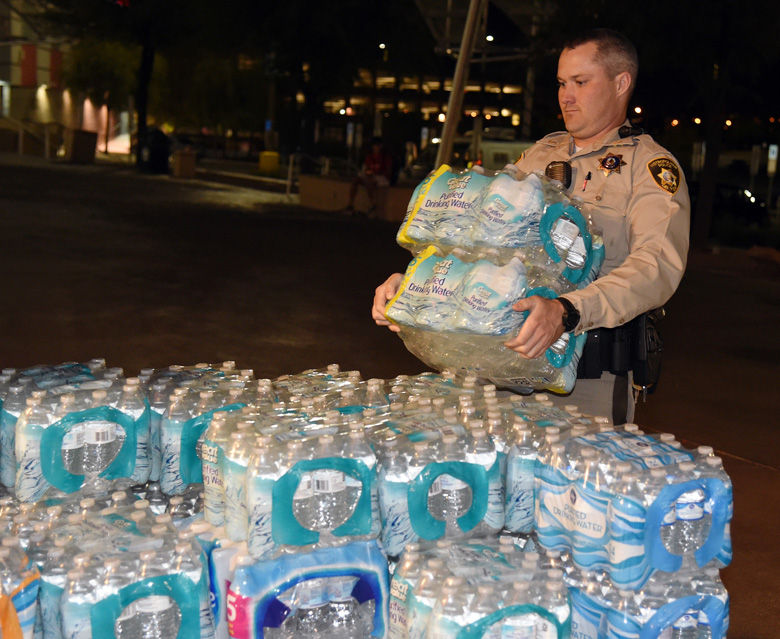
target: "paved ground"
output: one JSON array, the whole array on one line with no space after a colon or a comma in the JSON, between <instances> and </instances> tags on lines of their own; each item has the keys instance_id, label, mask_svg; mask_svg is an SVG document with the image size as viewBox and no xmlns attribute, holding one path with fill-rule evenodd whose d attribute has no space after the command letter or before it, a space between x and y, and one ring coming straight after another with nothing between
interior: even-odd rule
<instances>
[{"instance_id":1,"label":"paved ground","mask_svg":"<svg viewBox=\"0 0 780 639\"><path fill-rule=\"evenodd\" d=\"M0 154L0 264L2 299L0 318L0 366L17 366L101 356L133 373L142 367L232 359L266 377L336 361L363 371L365 377L417 372L422 368L393 335L370 324L369 307L374 287L387 273L404 268L409 256L394 244L395 226L303 211L283 195L211 182L143 176L119 165L74 167ZM735 486L734 562L722 575L732 597L732 639L775 638L780 635L780 553L778 549L780 473L777 364L780 359L780 268L775 261L753 258L748 252L724 249L718 254L693 254L682 287L671 303L663 331L667 347L662 385L648 403L639 407L636 421L648 428L675 432L688 445L708 442L722 454Z\"/></svg>"}]
</instances>

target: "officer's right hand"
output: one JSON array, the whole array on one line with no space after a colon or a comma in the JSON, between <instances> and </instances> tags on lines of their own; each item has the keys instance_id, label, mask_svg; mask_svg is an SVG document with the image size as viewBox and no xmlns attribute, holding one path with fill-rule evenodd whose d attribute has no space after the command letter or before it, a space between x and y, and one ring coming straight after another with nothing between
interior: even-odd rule
<instances>
[{"instance_id":1,"label":"officer's right hand","mask_svg":"<svg viewBox=\"0 0 780 639\"><path fill-rule=\"evenodd\" d=\"M382 326L387 326L392 332L400 332L400 327L386 319L384 314L387 302L397 293L403 276L401 273L393 273L386 281L376 288L372 310L372 316L377 325Z\"/></svg>"}]
</instances>

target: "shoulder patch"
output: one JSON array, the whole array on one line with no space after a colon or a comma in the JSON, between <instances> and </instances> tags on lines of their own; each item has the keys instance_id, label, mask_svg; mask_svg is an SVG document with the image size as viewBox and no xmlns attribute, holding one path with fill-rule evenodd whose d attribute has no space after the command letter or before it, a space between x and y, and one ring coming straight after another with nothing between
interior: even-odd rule
<instances>
[{"instance_id":1,"label":"shoulder patch","mask_svg":"<svg viewBox=\"0 0 780 639\"><path fill-rule=\"evenodd\" d=\"M679 168L675 162L668 158L658 158L650 161L647 165L648 170L656 184L662 189L673 195L678 190L680 181L680 172Z\"/></svg>"}]
</instances>

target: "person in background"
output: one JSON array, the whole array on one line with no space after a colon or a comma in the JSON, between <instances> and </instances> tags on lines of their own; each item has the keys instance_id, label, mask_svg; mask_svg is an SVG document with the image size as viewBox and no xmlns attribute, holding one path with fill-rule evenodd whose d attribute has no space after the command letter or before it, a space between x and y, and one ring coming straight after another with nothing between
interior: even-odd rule
<instances>
[{"instance_id":1,"label":"person in background","mask_svg":"<svg viewBox=\"0 0 780 639\"><path fill-rule=\"evenodd\" d=\"M354 213L354 204L359 186L364 186L367 192L370 204L369 215L376 209L378 188L389 186L392 175L393 166L392 157L385 149L381 138L373 137L370 143L370 149L366 156L361 170L352 183L350 188L349 199L345 212Z\"/></svg>"},{"instance_id":2,"label":"person in background","mask_svg":"<svg viewBox=\"0 0 780 639\"><path fill-rule=\"evenodd\" d=\"M538 358L566 331L589 334L573 392L558 402L577 405L583 413L611 416L615 424L633 420L637 386L632 370L631 352L645 336L635 330L646 313L665 304L678 287L685 269L689 242L690 202L685 179L674 156L639 129L632 127L625 115L638 73L638 57L634 46L623 34L607 29L594 29L564 44L558 63L558 99L566 130L543 137L518 160L517 165L523 172L543 172L552 163L570 165L572 178L566 188L568 196L581 198L583 211L603 236L606 256L598 278L586 287L550 300L536 295L519 300L512 308L529 314L517 335L505 345L528 359ZM384 307L398 289L402 275L396 272L376 289L371 315L378 324L399 330L384 318Z\"/></svg>"}]
</instances>

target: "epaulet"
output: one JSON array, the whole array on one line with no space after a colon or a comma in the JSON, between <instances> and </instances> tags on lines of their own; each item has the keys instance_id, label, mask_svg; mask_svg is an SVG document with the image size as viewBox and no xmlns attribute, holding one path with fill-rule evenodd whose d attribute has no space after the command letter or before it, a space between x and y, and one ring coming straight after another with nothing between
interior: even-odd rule
<instances>
[{"instance_id":1,"label":"epaulet","mask_svg":"<svg viewBox=\"0 0 780 639\"><path fill-rule=\"evenodd\" d=\"M568 131L557 131L549 134L538 140L537 143L544 144L552 146L556 146L562 142L568 141L569 135Z\"/></svg>"}]
</instances>

